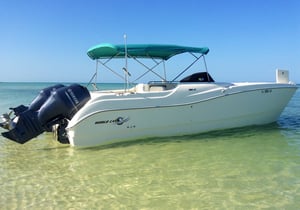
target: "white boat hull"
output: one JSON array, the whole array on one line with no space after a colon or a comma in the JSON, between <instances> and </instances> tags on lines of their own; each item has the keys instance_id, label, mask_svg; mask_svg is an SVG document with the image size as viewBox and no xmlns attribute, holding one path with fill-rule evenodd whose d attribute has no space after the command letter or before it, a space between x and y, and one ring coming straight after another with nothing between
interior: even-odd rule
<instances>
[{"instance_id":1,"label":"white boat hull","mask_svg":"<svg viewBox=\"0 0 300 210\"><path fill-rule=\"evenodd\" d=\"M14 117L7 113L0 116L0 127L9 131L1 133L4 137L22 144L46 131L54 131L59 142L79 146L87 147L116 142L133 140L152 137L158 137L184 135L245 126L266 124L276 121L298 87L290 81L288 70L276 69L276 83L216 83L208 72L205 56L210 50L206 47L192 47L172 45L150 44L144 44L116 45L104 43L88 49L88 55L91 59L96 60L96 70L89 84L95 79L94 88L96 88L98 69L98 64L124 80L124 90L95 91L91 92L86 88L78 84L66 86L59 84L44 88L28 107L23 105L13 108ZM192 62L171 80L167 78L165 62L175 55L188 54L192 57ZM147 84L139 84L129 90L129 86L142 79L147 73L159 78L159 82L152 81ZM125 64L121 73L107 63L118 58L124 58ZM142 70L137 70L137 76L133 77L128 69L128 59L136 62ZM203 60L205 71L195 71L195 65L200 59ZM191 67L195 73L181 78ZM159 71L158 66L163 67L163 72ZM120 65L117 61L116 66Z\"/></svg>"},{"instance_id":2,"label":"white boat hull","mask_svg":"<svg viewBox=\"0 0 300 210\"><path fill-rule=\"evenodd\" d=\"M253 84L249 83L239 84L214 84L199 84L179 85L173 90L154 93L147 92L124 95L111 94L95 97L80 110L69 123L67 130L70 144L74 146L92 146L116 142L153 137L173 136L193 134L216 130L255 125L267 124L276 121L292 96L296 89L296 85L282 84Z\"/></svg>"}]
</instances>

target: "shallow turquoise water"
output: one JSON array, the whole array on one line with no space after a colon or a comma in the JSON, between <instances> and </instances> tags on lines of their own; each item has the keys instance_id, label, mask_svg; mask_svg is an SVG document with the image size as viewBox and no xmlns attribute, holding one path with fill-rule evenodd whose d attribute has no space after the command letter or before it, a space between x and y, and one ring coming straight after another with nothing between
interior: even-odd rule
<instances>
[{"instance_id":1,"label":"shallow turquoise water","mask_svg":"<svg viewBox=\"0 0 300 210\"><path fill-rule=\"evenodd\" d=\"M249 127L189 136L142 140L86 149L79 149L59 144L53 140L52 134L47 133L23 145L17 144L0 137L0 203L1 209L129 209L298 209L300 205L300 94L299 89L277 122L270 125ZM45 84L21 84L16 85L0 84L0 112L5 112L7 107L17 105L23 102L28 104ZM8 95L14 95L13 99Z\"/></svg>"}]
</instances>

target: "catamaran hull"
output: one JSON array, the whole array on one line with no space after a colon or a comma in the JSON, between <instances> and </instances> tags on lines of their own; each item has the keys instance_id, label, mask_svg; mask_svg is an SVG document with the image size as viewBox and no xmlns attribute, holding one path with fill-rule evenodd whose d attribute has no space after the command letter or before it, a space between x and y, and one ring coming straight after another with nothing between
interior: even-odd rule
<instances>
[{"instance_id":1,"label":"catamaran hull","mask_svg":"<svg viewBox=\"0 0 300 210\"><path fill-rule=\"evenodd\" d=\"M240 127L252 125L258 125L267 124L276 121L296 90L295 86L275 88L273 86L270 88L264 88L249 90L237 91L229 90L219 90L214 94L210 93L210 97L204 97L201 99L182 104L149 106L138 106L112 110L105 110L94 113L85 118L77 122L71 122L71 126L67 128L68 137L71 145L76 146L82 146L86 147L122 141L126 141L151 137L157 137L187 135L216 130Z\"/></svg>"}]
</instances>

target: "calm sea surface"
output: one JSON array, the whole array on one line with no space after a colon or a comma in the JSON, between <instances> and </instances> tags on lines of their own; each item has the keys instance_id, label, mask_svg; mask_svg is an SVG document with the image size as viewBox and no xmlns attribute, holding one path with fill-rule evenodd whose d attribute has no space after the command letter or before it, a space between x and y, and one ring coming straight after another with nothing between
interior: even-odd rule
<instances>
[{"instance_id":1,"label":"calm sea surface","mask_svg":"<svg viewBox=\"0 0 300 210\"><path fill-rule=\"evenodd\" d=\"M264 126L234 129L190 136L143 140L87 149L74 148L54 142L52 134L46 133L23 145L18 144L0 137L0 209L299 209L300 203L300 91L298 90L276 123ZM22 103L27 106L41 89L50 85L45 83L0 83L0 114L7 112L7 108L16 106ZM114 84L104 84L103 88L109 88Z\"/></svg>"}]
</instances>

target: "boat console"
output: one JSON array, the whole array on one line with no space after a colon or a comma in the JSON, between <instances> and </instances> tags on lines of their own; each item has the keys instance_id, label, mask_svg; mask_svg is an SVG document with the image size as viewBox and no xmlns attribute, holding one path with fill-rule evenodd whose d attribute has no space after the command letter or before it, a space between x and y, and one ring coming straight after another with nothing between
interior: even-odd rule
<instances>
[{"instance_id":1,"label":"boat console","mask_svg":"<svg viewBox=\"0 0 300 210\"><path fill-rule=\"evenodd\" d=\"M183 83L184 82L214 82L214 80L210 75L208 72L198 72L200 73L195 73L186 77L179 81Z\"/></svg>"}]
</instances>

